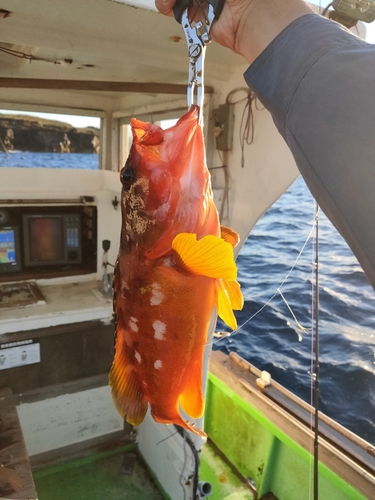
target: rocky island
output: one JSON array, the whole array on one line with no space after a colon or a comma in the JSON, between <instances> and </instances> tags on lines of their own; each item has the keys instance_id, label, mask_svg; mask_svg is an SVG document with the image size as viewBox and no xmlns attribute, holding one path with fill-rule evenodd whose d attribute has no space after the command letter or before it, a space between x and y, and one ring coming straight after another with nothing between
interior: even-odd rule
<instances>
[{"instance_id":1,"label":"rocky island","mask_svg":"<svg viewBox=\"0 0 375 500\"><path fill-rule=\"evenodd\" d=\"M99 141L100 130L94 127L80 128L76 128L66 123L54 120L50 120L37 117L22 115L13 115L0 113L0 151L12 151L47 152L98 153L100 148Z\"/></svg>"}]
</instances>

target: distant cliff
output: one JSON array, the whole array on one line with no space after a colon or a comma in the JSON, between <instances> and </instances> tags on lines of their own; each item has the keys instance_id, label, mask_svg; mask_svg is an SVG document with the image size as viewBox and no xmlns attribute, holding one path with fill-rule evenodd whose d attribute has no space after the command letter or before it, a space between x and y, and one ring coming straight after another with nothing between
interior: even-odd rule
<instances>
[{"instance_id":1,"label":"distant cliff","mask_svg":"<svg viewBox=\"0 0 375 500\"><path fill-rule=\"evenodd\" d=\"M23 115L9 115L0 113L0 152L6 148L20 151L41 152L62 152L83 153L99 153L99 129L92 127L76 129L70 125L62 122Z\"/></svg>"}]
</instances>

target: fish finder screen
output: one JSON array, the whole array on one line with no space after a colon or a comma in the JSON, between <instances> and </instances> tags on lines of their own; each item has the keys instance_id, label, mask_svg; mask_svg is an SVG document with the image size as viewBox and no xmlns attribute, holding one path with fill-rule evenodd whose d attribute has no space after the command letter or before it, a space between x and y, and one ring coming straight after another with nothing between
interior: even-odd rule
<instances>
[{"instance_id":1,"label":"fish finder screen","mask_svg":"<svg viewBox=\"0 0 375 500\"><path fill-rule=\"evenodd\" d=\"M15 231L9 227L4 229L0 229L0 264L7 264L16 263L16 246Z\"/></svg>"},{"instance_id":2,"label":"fish finder screen","mask_svg":"<svg viewBox=\"0 0 375 500\"><path fill-rule=\"evenodd\" d=\"M64 230L63 219L60 217L52 217L37 217L29 219L29 253L30 261L34 262L59 261L64 259Z\"/></svg>"}]
</instances>

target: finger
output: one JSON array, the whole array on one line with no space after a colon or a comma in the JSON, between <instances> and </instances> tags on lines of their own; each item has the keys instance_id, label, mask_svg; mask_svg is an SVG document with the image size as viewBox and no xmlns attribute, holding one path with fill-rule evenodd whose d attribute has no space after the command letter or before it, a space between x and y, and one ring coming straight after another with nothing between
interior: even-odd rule
<instances>
[{"instance_id":1,"label":"finger","mask_svg":"<svg viewBox=\"0 0 375 500\"><path fill-rule=\"evenodd\" d=\"M155 0L155 4L157 9L163 14L171 16L172 15L173 15L172 9L174 5L175 1L176 0Z\"/></svg>"}]
</instances>

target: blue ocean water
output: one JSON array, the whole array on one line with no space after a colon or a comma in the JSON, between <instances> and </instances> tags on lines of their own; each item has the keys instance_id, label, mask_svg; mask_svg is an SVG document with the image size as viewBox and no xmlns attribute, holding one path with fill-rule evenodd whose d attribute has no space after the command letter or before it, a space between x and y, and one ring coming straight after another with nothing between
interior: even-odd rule
<instances>
[{"instance_id":1,"label":"blue ocean water","mask_svg":"<svg viewBox=\"0 0 375 500\"><path fill-rule=\"evenodd\" d=\"M18 167L29 168L33 167L46 168L67 168L90 169L99 169L99 156L95 154L73 153L40 153L16 151L8 154L4 152L0 152L0 167Z\"/></svg>"},{"instance_id":2,"label":"blue ocean water","mask_svg":"<svg viewBox=\"0 0 375 500\"><path fill-rule=\"evenodd\" d=\"M274 298L266 307L235 334L216 343L214 349L221 349L225 352L235 351L259 368L270 372L273 378L306 401L311 403L311 379L312 331L302 332L277 289L288 274L300 252L311 230L315 213L315 203L303 180L299 178L287 192L273 205L256 225L241 251L238 258L239 278L245 298L244 309L236 315L239 326L255 313L275 294ZM319 217L319 261L320 304L319 323L320 345L320 410L371 443L375 445L375 293L346 243L320 210ZM282 293L300 324L307 329L312 328L312 285L315 281L312 271L315 251L311 237L289 277L280 289Z\"/></svg>"}]
</instances>

